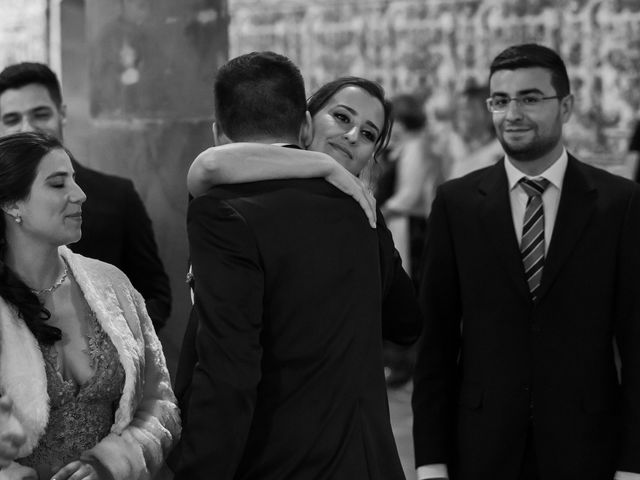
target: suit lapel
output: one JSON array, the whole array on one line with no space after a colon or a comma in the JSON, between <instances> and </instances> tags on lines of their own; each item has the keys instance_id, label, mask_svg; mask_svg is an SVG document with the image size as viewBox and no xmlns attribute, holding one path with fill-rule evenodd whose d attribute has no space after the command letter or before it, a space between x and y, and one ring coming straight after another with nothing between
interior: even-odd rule
<instances>
[{"instance_id":1,"label":"suit lapel","mask_svg":"<svg viewBox=\"0 0 640 480\"><path fill-rule=\"evenodd\" d=\"M593 213L597 196L596 188L591 184L579 162L573 156L569 157L552 237L545 262L540 288L538 295L538 302L546 294L553 283L564 263L582 234Z\"/></svg>"},{"instance_id":2,"label":"suit lapel","mask_svg":"<svg viewBox=\"0 0 640 480\"><path fill-rule=\"evenodd\" d=\"M521 256L514 228L510 202L508 183L503 159L494 166L487 170L487 174L481 181L478 188L481 199L481 221L485 229L485 236L490 239L490 243L499 263L511 278L514 286L521 295L528 299L530 296L524 273Z\"/></svg>"}]
</instances>

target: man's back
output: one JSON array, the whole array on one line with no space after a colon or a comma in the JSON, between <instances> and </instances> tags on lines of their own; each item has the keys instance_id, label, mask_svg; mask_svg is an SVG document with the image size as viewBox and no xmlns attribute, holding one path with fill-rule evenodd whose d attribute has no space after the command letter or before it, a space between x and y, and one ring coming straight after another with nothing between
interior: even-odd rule
<instances>
[{"instance_id":1,"label":"man's back","mask_svg":"<svg viewBox=\"0 0 640 480\"><path fill-rule=\"evenodd\" d=\"M179 478L292 479L385 479L404 478L389 423L381 354L380 279L377 237L356 203L321 180L285 180L221 187L193 201L189 208L188 225L196 288L195 312L199 321L197 348L199 362L194 373Z\"/></svg>"}]
</instances>

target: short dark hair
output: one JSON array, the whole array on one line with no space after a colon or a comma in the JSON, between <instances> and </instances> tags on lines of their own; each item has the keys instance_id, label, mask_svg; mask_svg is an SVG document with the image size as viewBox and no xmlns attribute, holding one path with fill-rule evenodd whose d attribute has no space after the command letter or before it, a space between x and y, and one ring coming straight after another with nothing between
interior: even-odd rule
<instances>
[{"instance_id":1,"label":"short dark hair","mask_svg":"<svg viewBox=\"0 0 640 480\"><path fill-rule=\"evenodd\" d=\"M496 56L491 64L489 79L496 71L503 70L512 70L524 68L540 67L549 70L551 74L551 83L559 97L563 98L570 94L570 83L565 64L559 55L553 50L547 47L537 44L522 44L509 47Z\"/></svg>"},{"instance_id":2,"label":"short dark hair","mask_svg":"<svg viewBox=\"0 0 640 480\"><path fill-rule=\"evenodd\" d=\"M31 62L24 62L11 65L0 72L0 95L9 89L18 89L30 84L40 84L46 88L52 100L59 110L62 104L62 97L60 84L56 75L47 65L41 63Z\"/></svg>"},{"instance_id":3,"label":"short dark hair","mask_svg":"<svg viewBox=\"0 0 640 480\"><path fill-rule=\"evenodd\" d=\"M419 131L426 125L426 116L423 103L418 96L411 94L400 94L393 97L391 100L393 107L394 121L400 123L409 131Z\"/></svg>"},{"instance_id":4,"label":"short dark hair","mask_svg":"<svg viewBox=\"0 0 640 480\"><path fill-rule=\"evenodd\" d=\"M380 101L383 107L384 113L384 119L382 130L375 144L374 159L385 149L388 144L393 123L393 110L391 102L386 98L384 89L379 83L359 77L349 76L338 78L323 85L307 100L307 109L312 117L321 110L334 95L339 91L348 86L355 86L361 88Z\"/></svg>"},{"instance_id":5,"label":"short dark hair","mask_svg":"<svg viewBox=\"0 0 640 480\"><path fill-rule=\"evenodd\" d=\"M38 132L23 132L0 137L0 205L9 205L17 201L25 199L29 194L37 173L38 167L43 157L53 150L62 149L69 153L56 138L47 134ZM39 342L49 345L61 339L61 330L45 323L51 315L38 298L29 288L5 263L6 249L6 233L5 214L0 214L0 296L8 303L14 306L27 326Z\"/></svg>"},{"instance_id":6,"label":"short dark hair","mask_svg":"<svg viewBox=\"0 0 640 480\"><path fill-rule=\"evenodd\" d=\"M237 57L229 61L218 70L214 85L215 111L216 119L222 130L231 140L235 141L254 136L297 137L306 113L306 99L304 81L298 68L287 57L271 52L254 52Z\"/></svg>"}]
</instances>

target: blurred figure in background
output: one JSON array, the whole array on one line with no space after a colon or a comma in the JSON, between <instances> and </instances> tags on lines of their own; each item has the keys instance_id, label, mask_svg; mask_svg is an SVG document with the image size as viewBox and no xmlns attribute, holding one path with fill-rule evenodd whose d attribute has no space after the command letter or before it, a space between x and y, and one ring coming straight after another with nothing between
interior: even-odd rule
<instances>
[{"instance_id":1,"label":"blurred figure in background","mask_svg":"<svg viewBox=\"0 0 640 480\"><path fill-rule=\"evenodd\" d=\"M381 173L377 181L376 196L397 248L400 253L405 270L410 273L414 286L418 285L420 273L418 269L426 232L428 210L435 186L440 182L439 168L433 168L437 164L430 160L425 130L426 118L422 100L419 96L411 94L401 94L392 98L394 121L390 143L381 162ZM384 348L386 381L388 386L394 388L402 386L411 379L415 362L415 348L399 345L385 340Z\"/></svg>"},{"instance_id":2,"label":"blurred figure in background","mask_svg":"<svg viewBox=\"0 0 640 480\"><path fill-rule=\"evenodd\" d=\"M87 194L87 200L83 207L85 213L82 229L82 240L70 246L74 252L112 264L122 270L145 299L147 309L157 331L164 326L170 314L171 306L171 294L169 280L159 257L151 222L143 203L130 180L89 169L72 160L77 182ZM60 84L55 74L45 64L25 62L6 67L0 74L0 135L22 132L39 131L53 136L62 142L66 111L62 98Z\"/></svg>"},{"instance_id":3,"label":"blurred figure in background","mask_svg":"<svg viewBox=\"0 0 640 480\"><path fill-rule=\"evenodd\" d=\"M454 116L454 130L449 147L450 157L445 166L446 180L460 177L475 170L492 165L501 159L504 153L502 148L496 137L491 115L486 106L486 100L489 96L489 87L481 86L471 82L462 92L456 102L457 107Z\"/></svg>"},{"instance_id":4,"label":"blurred figure in background","mask_svg":"<svg viewBox=\"0 0 640 480\"><path fill-rule=\"evenodd\" d=\"M425 133L426 117L421 99L417 95L402 94L392 98L394 121L390 143L382 164L383 171L377 182L376 197L390 229L406 270L410 273L413 281L417 285L419 260L426 229L426 219L435 184L439 182L439 176L428 160L427 140Z\"/></svg>"}]
</instances>

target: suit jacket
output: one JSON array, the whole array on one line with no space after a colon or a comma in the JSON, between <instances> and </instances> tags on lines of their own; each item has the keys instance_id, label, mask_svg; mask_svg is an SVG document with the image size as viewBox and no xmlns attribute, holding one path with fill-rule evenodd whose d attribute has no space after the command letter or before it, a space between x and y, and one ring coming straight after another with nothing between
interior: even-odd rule
<instances>
[{"instance_id":1,"label":"suit jacket","mask_svg":"<svg viewBox=\"0 0 640 480\"><path fill-rule=\"evenodd\" d=\"M640 189L636 184L580 162L569 155L556 221L547 254L537 302L531 302L512 221L506 173L503 162L442 185L434 202L426 248L426 266L420 294L427 321L417 363L413 403L416 464L448 463L452 479L517 479L530 423L532 425L540 479L610 480L616 470L640 472L640 234ZM622 362L622 376L619 382L614 361L614 336Z\"/></svg>"},{"instance_id":2,"label":"suit jacket","mask_svg":"<svg viewBox=\"0 0 640 480\"><path fill-rule=\"evenodd\" d=\"M85 167L74 161L73 165L76 175L76 181L86 194L87 199L83 206L82 239L76 243L69 246L72 250L85 256L98 259L116 266L126 274L134 286L144 297L148 311L156 330L164 326L170 314L171 306L171 296L169 280L159 256L151 222L144 206L131 181L127 179L102 173Z\"/></svg>"},{"instance_id":3,"label":"suit jacket","mask_svg":"<svg viewBox=\"0 0 640 480\"><path fill-rule=\"evenodd\" d=\"M122 272L111 265L75 254L62 246L60 251L98 321L117 349L120 361L125 371L125 382L123 392L115 410L114 423L109 434L98 441L95 446L81 455L82 459L99 461L110 473L114 480L148 480L158 472L167 454L180 435L180 418L161 346L145 309L144 301ZM37 341L25 324L16 315L15 309L0 299L0 392L13 400L15 414L25 430L26 440L17 456L18 460L0 471L0 480L9 480L23 477L18 475L20 459L31 453L46 430L49 418L49 400L44 360Z\"/></svg>"},{"instance_id":4,"label":"suit jacket","mask_svg":"<svg viewBox=\"0 0 640 480\"><path fill-rule=\"evenodd\" d=\"M382 286L377 232L369 227L357 203L320 179L269 181L215 188L191 202L188 213L188 230L195 282L194 314L199 324L196 345L198 361L193 376L176 480L219 479L281 479L404 479L390 425L381 353L382 326L381 321Z\"/></svg>"}]
</instances>

